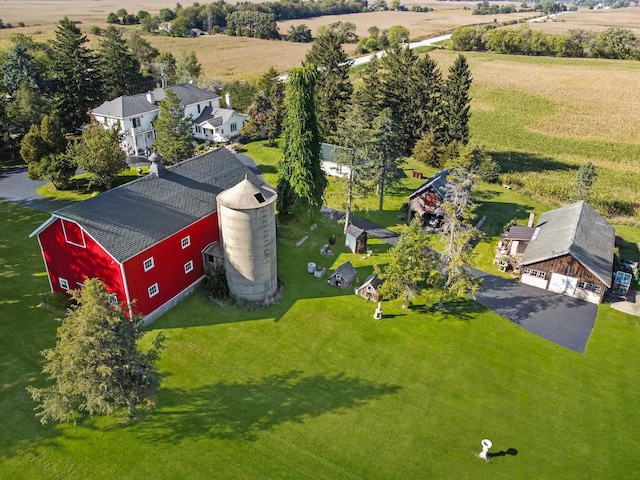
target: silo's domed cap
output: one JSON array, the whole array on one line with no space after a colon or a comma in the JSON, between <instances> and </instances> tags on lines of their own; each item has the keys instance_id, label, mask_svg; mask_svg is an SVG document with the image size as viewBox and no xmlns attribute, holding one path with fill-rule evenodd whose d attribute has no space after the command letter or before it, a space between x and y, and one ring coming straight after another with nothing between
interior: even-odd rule
<instances>
[{"instance_id":1,"label":"silo's domed cap","mask_svg":"<svg viewBox=\"0 0 640 480\"><path fill-rule=\"evenodd\" d=\"M223 191L217 197L217 202L231 209L249 209L258 208L273 203L278 195L274 191L261 185L259 186L254 184L245 176L246 178L233 187Z\"/></svg>"}]
</instances>

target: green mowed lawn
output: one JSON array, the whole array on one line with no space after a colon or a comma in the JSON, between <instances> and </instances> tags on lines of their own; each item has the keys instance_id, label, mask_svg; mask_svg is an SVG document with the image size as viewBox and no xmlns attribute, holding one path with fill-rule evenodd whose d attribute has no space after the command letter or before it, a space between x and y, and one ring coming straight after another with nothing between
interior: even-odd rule
<instances>
[{"instance_id":1,"label":"green mowed lawn","mask_svg":"<svg viewBox=\"0 0 640 480\"><path fill-rule=\"evenodd\" d=\"M384 263L385 246L374 241L372 258L350 254L340 246L340 226L321 222L299 248L288 238L279 242L279 268L285 287L281 302L266 309L240 310L211 304L201 292L190 297L150 327L149 336L161 331L169 337L160 364L164 378L155 409L145 410L137 422L129 425L112 418L83 419L77 426L41 425L32 412L34 405L24 390L28 384L42 384L40 350L54 345L57 314L39 306L48 284L36 239L26 237L47 215L0 203L0 211L7 227L0 240L1 293L0 380L0 478L121 479L147 477L157 478L392 479L421 478L632 478L640 467L637 459L640 391L639 320L602 306L587 351L581 355L543 340L470 301L452 302L449 315L433 311L430 300L418 299L410 310L402 310L397 302L384 302L384 321L373 320L375 305L305 273L309 260L331 269L349 259L358 267L361 281L376 263ZM488 464L477 458L482 438L492 439L497 456ZM339 237L333 258L319 255L319 248L332 233Z\"/></svg>"}]
</instances>

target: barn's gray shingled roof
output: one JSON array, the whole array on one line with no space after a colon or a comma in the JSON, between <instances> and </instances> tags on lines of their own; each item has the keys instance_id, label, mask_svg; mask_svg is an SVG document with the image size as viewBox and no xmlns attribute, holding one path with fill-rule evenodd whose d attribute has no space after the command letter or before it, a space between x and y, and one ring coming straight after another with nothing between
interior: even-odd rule
<instances>
[{"instance_id":1,"label":"barn's gray shingled roof","mask_svg":"<svg viewBox=\"0 0 640 480\"><path fill-rule=\"evenodd\" d=\"M446 192L445 187L447 183L447 178L449 173L449 169L445 169L438 172L428 179L416 190L411 194L409 198L412 199L423 192L428 188L433 187L443 199L446 197Z\"/></svg>"},{"instance_id":2,"label":"barn's gray shingled roof","mask_svg":"<svg viewBox=\"0 0 640 480\"><path fill-rule=\"evenodd\" d=\"M615 240L615 230L608 222L583 201L580 201L542 214L536 228L540 230L531 239L520 263L524 265L528 265L570 254L586 268L606 285L610 288L613 263Z\"/></svg>"},{"instance_id":3,"label":"barn's gray shingled roof","mask_svg":"<svg viewBox=\"0 0 640 480\"><path fill-rule=\"evenodd\" d=\"M167 173L162 177L148 175L84 201L73 204L54 212L54 216L77 222L116 259L121 262L137 254L217 210L216 196L221 192L236 185L246 177L257 186L265 183L225 148L220 148L167 168Z\"/></svg>"},{"instance_id":4,"label":"barn's gray shingled roof","mask_svg":"<svg viewBox=\"0 0 640 480\"><path fill-rule=\"evenodd\" d=\"M146 93L128 96L127 95L108 101L93 109L92 113L103 116L118 118L126 118L160 110L158 104L165 96L165 89L161 88L157 88L152 91L154 103L149 103ZM197 87L191 84L186 83L168 87L177 95L181 106L185 106L202 102L218 99L220 96Z\"/></svg>"}]
</instances>

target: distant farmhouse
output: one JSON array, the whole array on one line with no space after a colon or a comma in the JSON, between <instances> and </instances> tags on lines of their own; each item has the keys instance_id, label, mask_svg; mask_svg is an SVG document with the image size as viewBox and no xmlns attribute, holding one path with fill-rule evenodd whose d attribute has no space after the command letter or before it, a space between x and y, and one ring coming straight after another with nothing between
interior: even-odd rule
<instances>
[{"instance_id":1,"label":"distant farmhouse","mask_svg":"<svg viewBox=\"0 0 640 480\"><path fill-rule=\"evenodd\" d=\"M592 303L601 303L606 289L611 287L614 256L615 230L608 222L583 201L579 201L561 208L543 213L527 242L526 248L520 261L522 283L583 299Z\"/></svg>"},{"instance_id":2,"label":"distant farmhouse","mask_svg":"<svg viewBox=\"0 0 640 480\"><path fill-rule=\"evenodd\" d=\"M408 225L416 217L420 218L423 226L428 227L438 227L442 220L443 214L441 207L446 197L446 187L449 171L445 168L428 179L416 190L409 196L409 202L407 220Z\"/></svg>"},{"instance_id":3,"label":"distant farmhouse","mask_svg":"<svg viewBox=\"0 0 640 480\"><path fill-rule=\"evenodd\" d=\"M151 321L192 291L204 278L205 274L224 262L230 291L235 298L252 302L268 301L274 294L277 287L276 241L274 202L277 195L225 148L220 148L165 169L158 153L151 156L152 164L148 175L84 201L59 209L30 235L38 237L52 292L63 292L81 287L85 279L96 277L102 280L113 297L114 304L122 302Z\"/></svg>"},{"instance_id":4,"label":"distant farmhouse","mask_svg":"<svg viewBox=\"0 0 640 480\"><path fill-rule=\"evenodd\" d=\"M144 94L129 96L122 96L104 103L91 111L93 118L102 125L109 127L119 122L123 137L122 148L130 155L144 155L153 146L155 139L155 130L152 123L159 113L159 103L165 96L165 88L157 88ZM247 116L239 113L232 109L230 96L225 97L227 108L220 108L220 96L187 83L167 87L175 93L185 111L185 117L191 117L194 138L214 142L226 142L237 136Z\"/></svg>"}]
</instances>

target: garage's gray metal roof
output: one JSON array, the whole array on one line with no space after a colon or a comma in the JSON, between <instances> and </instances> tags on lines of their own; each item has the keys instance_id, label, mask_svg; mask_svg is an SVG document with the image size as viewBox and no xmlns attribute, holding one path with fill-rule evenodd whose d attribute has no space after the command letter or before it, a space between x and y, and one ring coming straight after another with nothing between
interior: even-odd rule
<instances>
[{"instance_id":1,"label":"garage's gray metal roof","mask_svg":"<svg viewBox=\"0 0 640 480\"><path fill-rule=\"evenodd\" d=\"M215 211L217 207L216 197L220 192L234 186L246 178L257 186L265 183L224 147L168 167L165 176L148 175L84 201L73 204L54 212L53 216L75 221L117 260L121 262L141 252L171 235L176 233Z\"/></svg>"},{"instance_id":2,"label":"garage's gray metal roof","mask_svg":"<svg viewBox=\"0 0 640 480\"><path fill-rule=\"evenodd\" d=\"M613 263L615 236L615 230L608 222L583 201L580 201L542 214L521 261L521 265L528 265L559 257L568 254L572 256L606 285L610 288Z\"/></svg>"},{"instance_id":3,"label":"garage's gray metal roof","mask_svg":"<svg viewBox=\"0 0 640 480\"><path fill-rule=\"evenodd\" d=\"M108 117L122 119L160 110L158 104L165 96L166 89L160 88L156 88L151 92L151 98L152 102L149 101L148 94L144 93L130 96L126 95L103 103L92 111L93 114ZM219 99L219 95L210 92L199 88L191 84L186 83L168 87L179 99L180 105L184 107L188 105Z\"/></svg>"}]
</instances>

